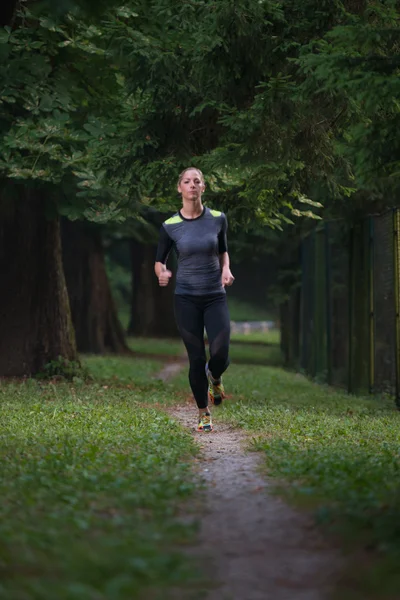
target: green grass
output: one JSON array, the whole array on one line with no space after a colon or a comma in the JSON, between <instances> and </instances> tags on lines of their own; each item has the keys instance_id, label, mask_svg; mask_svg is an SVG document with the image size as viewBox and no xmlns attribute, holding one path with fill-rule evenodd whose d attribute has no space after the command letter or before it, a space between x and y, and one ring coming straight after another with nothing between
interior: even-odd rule
<instances>
[{"instance_id":1,"label":"green grass","mask_svg":"<svg viewBox=\"0 0 400 600\"><path fill-rule=\"evenodd\" d=\"M399 519L400 493L400 413L395 410L393 400L382 398L366 398L354 397L312 383L303 377L274 368L233 366L226 375L229 394L233 394L237 401L225 403L219 416L251 432L253 439L252 448L263 453L269 473L279 481L285 481L284 493L301 505L314 510L318 522L341 535L341 539L353 546L369 547L369 556L375 558L365 571L359 563L348 578L356 584L349 597L353 600L381 597L388 598L400 588L400 523Z\"/></svg>"},{"instance_id":2,"label":"green grass","mask_svg":"<svg viewBox=\"0 0 400 600\"><path fill-rule=\"evenodd\" d=\"M231 297L228 292L227 298L231 321L262 321L275 320L268 309L263 309L241 300Z\"/></svg>"},{"instance_id":3,"label":"green grass","mask_svg":"<svg viewBox=\"0 0 400 600\"><path fill-rule=\"evenodd\" d=\"M137 338L129 337L128 342L129 348L138 354L149 355L181 356L185 351L183 343L179 338L173 339L162 339L137 337Z\"/></svg>"},{"instance_id":4,"label":"green grass","mask_svg":"<svg viewBox=\"0 0 400 600\"><path fill-rule=\"evenodd\" d=\"M255 342L244 343L233 340L230 350L231 362L236 363L270 365L277 366L282 364L282 359L280 347L271 341L268 345ZM129 343L130 348L139 354L144 356L148 355L149 357L156 356L161 358L181 357L186 355L184 345L180 340L172 339L138 338L130 338ZM123 358L114 359L111 357L108 364L101 368L101 372L96 371L96 375L104 378L107 372L112 377L114 373L118 374ZM143 379L147 378L145 369L143 372ZM126 360L129 365L132 359L128 358ZM273 334L269 339L273 340L276 334ZM90 358L85 360L90 362ZM247 336L244 336L247 342ZM138 372L137 376L141 376Z\"/></svg>"},{"instance_id":5,"label":"green grass","mask_svg":"<svg viewBox=\"0 0 400 600\"><path fill-rule=\"evenodd\" d=\"M277 329L273 329L265 332L259 331L253 332L248 334L238 333L231 333L231 339L233 342L244 343L252 343L280 345L280 331Z\"/></svg>"},{"instance_id":6,"label":"green grass","mask_svg":"<svg viewBox=\"0 0 400 600\"><path fill-rule=\"evenodd\" d=\"M190 435L175 427L161 408L189 390L186 368L167 386L152 377L161 369L162 360L84 356L83 361L95 380L88 384L77 378L73 384L29 380L0 383L0 600L158 600L176 597L176 590L198 591L200 569L184 555L183 546L195 540L194 525L184 525L178 516L187 511L197 486L192 469L192 458L197 452ZM317 522L351 551L362 549L349 562L338 596L343 600L397 599L400 586L400 518L400 415L389 398L355 397L312 383L304 377L272 367L253 365L267 359L274 346L232 344L233 360L224 380L230 397L219 410L212 411L216 425L223 419L248 431L251 448L263 453L267 473L276 480L275 491L315 514ZM140 341L150 354L171 356L171 344L158 340ZM247 358L252 365L234 364L239 359ZM249 354L233 356L240 350Z\"/></svg>"},{"instance_id":7,"label":"green grass","mask_svg":"<svg viewBox=\"0 0 400 600\"><path fill-rule=\"evenodd\" d=\"M123 384L128 383L143 384L148 382L150 377L160 370L163 366L162 360L152 360L133 357L115 356L108 356L84 355L81 360L83 365L87 367L91 375L98 381Z\"/></svg>"},{"instance_id":8,"label":"green grass","mask_svg":"<svg viewBox=\"0 0 400 600\"><path fill-rule=\"evenodd\" d=\"M264 365L278 366L282 364L282 357L280 347L275 345L265 346L258 344L244 344L238 343L236 344L233 342L230 347L230 353L229 351L231 362L234 364Z\"/></svg>"},{"instance_id":9,"label":"green grass","mask_svg":"<svg viewBox=\"0 0 400 600\"><path fill-rule=\"evenodd\" d=\"M151 379L141 388L144 372L149 376L158 369L158 362L88 357L84 361L99 380L89 384L46 383L30 380L19 382L0 382L0 538L0 598L6 600L109 600L154 599L174 597L174 589L194 585L197 576L187 558L183 556L181 544L193 539L194 526L184 525L177 519L181 508L196 489L190 461L196 451L190 435L172 425L168 416L155 407L155 403L167 401L167 392ZM111 379L115 385L105 385Z\"/></svg>"}]
</instances>

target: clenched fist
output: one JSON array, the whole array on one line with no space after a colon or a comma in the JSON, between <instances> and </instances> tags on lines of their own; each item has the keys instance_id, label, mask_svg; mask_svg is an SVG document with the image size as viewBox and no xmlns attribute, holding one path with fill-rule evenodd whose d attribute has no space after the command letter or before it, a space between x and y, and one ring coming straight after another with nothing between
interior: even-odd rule
<instances>
[{"instance_id":1,"label":"clenched fist","mask_svg":"<svg viewBox=\"0 0 400 600\"><path fill-rule=\"evenodd\" d=\"M231 286L233 283L235 279L230 270L230 268L226 267L222 270L222 284L224 287L227 286Z\"/></svg>"},{"instance_id":2,"label":"clenched fist","mask_svg":"<svg viewBox=\"0 0 400 600\"><path fill-rule=\"evenodd\" d=\"M164 287L168 285L169 281L172 276L172 272L167 269L164 270L160 272L158 279L159 279L159 285L162 287Z\"/></svg>"}]
</instances>

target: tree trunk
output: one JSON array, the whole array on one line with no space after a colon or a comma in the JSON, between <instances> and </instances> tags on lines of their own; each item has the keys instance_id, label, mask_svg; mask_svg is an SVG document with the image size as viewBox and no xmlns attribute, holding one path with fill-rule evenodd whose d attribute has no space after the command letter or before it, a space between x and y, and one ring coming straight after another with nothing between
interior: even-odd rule
<instances>
[{"instance_id":1,"label":"tree trunk","mask_svg":"<svg viewBox=\"0 0 400 600\"><path fill-rule=\"evenodd\" d=\"M175 282L173 276L167 287L161 288L155 275L154 268L156 249L154 245L147 245L131 240L132 287L132 295L131 316L128 331L131 335L153 337L178 337L179 335L175 322L173 306L173 301Z\"/></svg>"},{"instance_id":2,"label":"tree trunk","mask_svg":"<svg viewBox=\"0 0 400 600\"><path fill-rule=\"evenodd\" d=\"M64 268L76 337L79 352L100 354L105 353L124 353L129 351L125 341L123 330L118 318L105 268L104 253L100 234L98 230L88 224L79 222L72 222L65 220L62 227L63 235L63 250Z\"/></svg>"},{"instance_id":3,"label":"tree trunk","mask_svg":"<svg viewBox=\"0 0 400 600\"><path fill-rule=\"evenodd\" d=\"M8 204L3 197L0 225L0 267L1 279L0 310L0 376L17 376L32 375L41 371L47 363L61 356L69 360L77 360L75 341L62 263L59 218L45 219L44 202L38 193L21 188L16 191L20 196Z\"/></svg>"}]
</instances>

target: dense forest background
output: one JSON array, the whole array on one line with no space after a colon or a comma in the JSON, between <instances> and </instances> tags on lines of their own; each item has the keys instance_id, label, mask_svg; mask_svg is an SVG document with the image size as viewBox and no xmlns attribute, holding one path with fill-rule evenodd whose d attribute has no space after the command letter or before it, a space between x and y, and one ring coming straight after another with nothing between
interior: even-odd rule
<instances>
[{"instance_id":1,"label":"dense forest background","mask_svg":"<svg viewBox=\"0 0 400 600\"><path fill-rule=\"evenodd\" d=\"M171 311L172 286L161 291L152 272L159 224L180 206L176 188L177 173L190 164L203 169L207 180L206 204L227 212L233 268L237 281L231 291L235 318L277 318L279 305L298 274L290 265L301 237L321 220L340 219L345 224L398 204L400 154L399 3L394 1L334 0L277 1L231 0L178 2L173 0L82 2L67 0L55 4L42 0L4 2L0 10L0 269L2 280L0 304L0 375L31 375L59 357L76 362L79 352L128 352L126 334L168 336L176 334ZM254 310L239 310L244 302Z\"/></svg>"}]
</instances>

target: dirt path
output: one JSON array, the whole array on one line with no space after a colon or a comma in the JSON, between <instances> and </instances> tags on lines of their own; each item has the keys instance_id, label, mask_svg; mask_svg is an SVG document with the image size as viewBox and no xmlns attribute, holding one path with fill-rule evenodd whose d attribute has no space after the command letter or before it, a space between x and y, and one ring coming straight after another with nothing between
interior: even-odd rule
<instances>
[{"instance_id":1,"label":"dirt path","mask_svg":"<svg viewBox=\"0 0 400 600\"><path fill-rule=\"evenodd\" d=\"M200 434L195 430L196 408L193 402L173 409L173 416L192 432L202 449L199 471L206 483L205 514L201 519L200 546L195 553L217 586L208 593L205 600L325 600L329 598L340 566L339 555L326 544L309 517L292 509L269 491L270 485L266 477L260 475L261 456L244 450L246 438L244 434L224 423L216 422L214 433Z\"/></svg>"}]
</instances>

